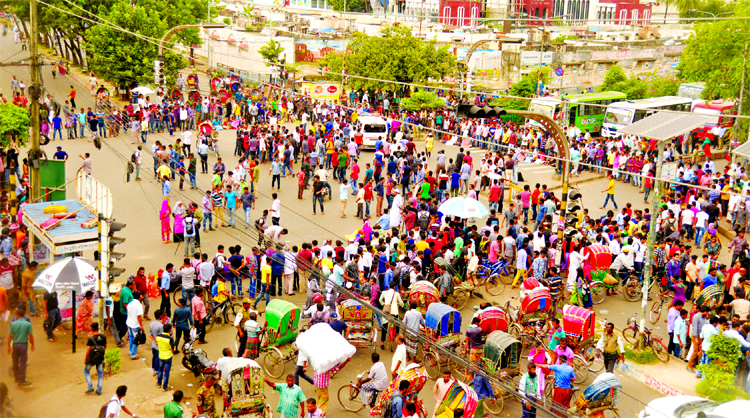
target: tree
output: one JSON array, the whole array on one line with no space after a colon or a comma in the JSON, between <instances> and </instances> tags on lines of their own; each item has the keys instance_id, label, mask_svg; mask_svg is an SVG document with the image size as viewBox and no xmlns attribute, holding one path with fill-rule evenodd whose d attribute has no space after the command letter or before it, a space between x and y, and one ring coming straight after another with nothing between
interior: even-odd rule
<instances>
[{"instance_id":1,"label":"tree","mask_svg":"<svg viewBox=\"0 0 750 418\"><path fill-rule=\"evenodd\" d=\"M159 53L157 45L134 35L103 25L94 25L87 31L86 52L90 51L89 62L92 69L101 77L110 80L120 87L132 87L138 84L148 84L153 82L153 62ZM169 29L167 22L161 19L157 11L141 6L131 7L128 1L122 0L107 9L101 8L99 13L104 19L129 31L150 37L159 38ZM165 71L167 83L171 84L175 81L177 71L184 66L184 62L179 55L167 51L165 55Z\"/></svg>"},{"instance_id":2,"label":"tree","mask_svg":"<svg viewBox=\"0 0 750 418\"><path fill-rule=\"evenodd\" d=\"M712 14L717 16L726 17L731 14L734 8L735 4L734 2L726 2L723 0L699 0L697 5L692 8L696 10L695 12L690 9L680 13L680 17L685 18L704 18L711 17Z\"/></svg>"},{"instance_id":3,"label":"tree","mask_svg":"<svg viewBox=\"0 0 750 418\"><path fill-rule=\"evenodd\" d=\"M614 64L610 68L606 74L602 83L599 88L599 91L616 91L615 87L626 81L627 77L624 72L621 66Z\"/></svg>"},{"instance_id":4,"label":"tree","mask_svg":"<svg viewBox=\"0 0 750 418\"><path fill-rule=\"evenodd\" d=\"M446 104L444 100L432 92L424 90L420 90L415 92L409 97L401 100L400 105L403 110L412 111L416 111L427 110L445 107Z\"/></svg>"},{"instance_id":5,"label":"tree","mask_svg":"<svg viewBox=\"0 0 750 418\"><path fill-rule=\"evenodd\" d=\"M746 398L748 397L734 384L736 379L735 374L735 369L737 368L741 350L737 341L722 334L717 334L711 337L711 347L706 354L711 361L710 363L698 366L698 370L703 373L704 379L699 382L696 388L698 394L718 402L725 402L733 400L739 396Z\"/></svg>"},{"instance_id":6,"label":"tree","mask_svg":"<svg viewBox=\"0 0 750 418\"><path fill-rule=\"evenodd\" d=\"M30 120L30 112L26 109L14 105L9 102L0 104L0 149L7 149L14 143L20 147L25 146L29 134Z\"/></svg>"},{"instance_id":7,"label":"tree","mask_svg":"<svg viewBox=\"0 0 750 418\"><path fill-rule=\"evenodd\" d=\"M365 12L365 0L329 0L328 4L333 7L333 10L340 11L344 11L344 6L346 3L346 11L351 12Z\"/></svg>"},{"instance_id":8,"label":"tree","mask_svg":"<svg viewBox=\"0 0 750 418\"><path fill-rule=\"evenodd\" d=\"M360 32L355 33L349 43L346 54L328 54L320 65L328 68L327 79L341 80L343 70L349 75L380 79L385 82L354 77L349 77L348 84L355 89L377 89L394 92L402 87L392 81L407 83L424 82L430 79L441 79L445 76L454 72L456 68L456 58L449 53L448 45L438 46L435 40L425 41L414 36L407 26L389 26L381 29L382 36L369 36Z\"/></svg>"},{"instance_id":9,"label":"tree","mask_svg":"<svg viewBox=\"0 0 750 418\"><path fill-rule=\"evenodd\" d=\"M281 46L280 42L270 39L269 41L258 49L258 53L262 56L265 62L266 66L270 66L271 64L275 64L279 62L279 55L286 49Z\"/></svg>"},{"instance_id":10,"label":"tree","mask_svg":"<svg viewBox=\"0 0 750 418\"><path fill-rule=\"evenodd\" d=\"M740 94L739 90L743 71L743 48L750 43L750 23L746 20L723 20L712 23L701 23L694 26L694 33L686 41L686 46L681 57L678 69L685 81L701 81L705 83L705 88L702 93L704 99L720 98L729 99L737 99ZM750 17L750 1L742 0L735 5L734 14L738 17Z\"/></svg>"}]
</instances>

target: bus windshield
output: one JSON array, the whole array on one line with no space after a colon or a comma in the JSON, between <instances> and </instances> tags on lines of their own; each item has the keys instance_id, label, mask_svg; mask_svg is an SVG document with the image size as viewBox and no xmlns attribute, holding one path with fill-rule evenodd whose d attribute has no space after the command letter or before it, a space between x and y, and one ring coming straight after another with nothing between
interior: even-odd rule
<instances>
[{"instance_id":1,"label":"bus windshield","mask_svg":"<svg viewBox=\"0 0 750 418\"><path fill-rule=\"evenodd\" d=\"M529 111L534 112L542 113L548 116L553 117L554 113L557 106L552 104L544 103L534 103L532 102L529 107Z\"/></svg>"},{"instance_id":2,"label":"bus windshield","mask_svg":"<svg viewBox=\"0 0 750 418\"><path fill-rule=\"evenodd\" d=\"M604 118L604 122L613 124L622 125L629 125L633 119L634 109L628 109L608 108Z\"/></svg>"}]
</instances>

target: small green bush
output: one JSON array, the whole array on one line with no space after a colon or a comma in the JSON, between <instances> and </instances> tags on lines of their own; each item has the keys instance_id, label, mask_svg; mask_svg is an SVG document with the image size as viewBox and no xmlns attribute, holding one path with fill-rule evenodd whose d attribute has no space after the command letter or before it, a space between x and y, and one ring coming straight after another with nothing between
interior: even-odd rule
<instances>
[{"instance_id":1,"label":"small green bush","mask_svg":"<svg viewBox=\"0 0 750 418\"><path fill-rule=\"evenodd\" d=\"M738 342L732 338L719 334L717 334L711 337L711 347L706 354L711 361L709 364L701 365L697 369L703 373L703 378L696 387L696 391L699 395L718 402L726 402L739 398L750 399L750 397L735 385L735 370L739 363L740 350Z\"/></svg>"},{"instance_id":2,"label":"small green bush","mask_svg":"<svg viewBox=\"0 0 750 418\"><path fill-rule=\"evenodd\" d=\"M105 350L105 373L109 375L114 375L118 373L122 365L122 360L121 353L119 348L113 348Z\"/></svg>"},{"instance_id":3,"label":"small green bush","mask_svg":"<svg viewBox=\"0 0 750 418\"><path fill-rule=\"evenodd\" d=\"M658 362L659 360L650 348L644 349L646 350L635 351L629 348L626 348L625 353L625 358L637 364L653 364Z\"/></svg>"}]
</instances>

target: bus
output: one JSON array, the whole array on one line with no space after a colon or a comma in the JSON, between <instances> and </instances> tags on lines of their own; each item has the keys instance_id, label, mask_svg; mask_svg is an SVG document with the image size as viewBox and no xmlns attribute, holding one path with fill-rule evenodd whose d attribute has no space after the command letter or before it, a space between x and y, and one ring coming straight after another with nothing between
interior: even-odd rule
<instances>
[{"instance_id":1,"label":"bus","mask_svg":"<svg viewBox=\"0 0 750 418\"><path fill-rule=\"evenodd\" d=\"M694 99L692 100L700 99L702 91L705 89L705 83L701 82L697 82L693 83L682 83L678 88L677 96L680 97Z\"/></svg>"},{"instance_id":2,"label":"bus","mask_svg":"<svg viewBox=\"0 0 750 418\"><path fill-rule=\"evenodd\" d=\"M710 115L719 115L713 121L706 124L702 127L697 128L693 131L699 139L703 140L707 138L712 141L720 137L719 133L725 134L734 124L734 118L720 116L723 115L737 115L737 106L735 102L731 101L716 100L707 102L701 100L694 104L692 112L696 113ZM714 130L714 128L725 128L722 130Z\"/></svg>"},{"instance_id":3,"label":"bus","mask_svg":"<svg viewBox=\"0 0 750 418\"><path fill-rule=\"evenodd\" d=\"M617 131L661 110L685 111L690 112L693 99L689 98L674 96L665 96L637 100L616 102L611 104L606 110L603 122L602 133L602 137L612 137L616 138L620 135Z\"/></svg>"},{"instance_id":4,"label":"bus","mask_svg":"<svg viewBox=\"0 0 750 418\"><path fill-rule=\"evenodd\" d=\"M564 96L564 100L570 102L568 125L578 127L583 133L586 129L592 134L600 131L606 108L609 104L626 99L626 94L620 92L609 91L604 92L569 95ZM551 97L541 97L532 100L528 110L530 111L542 113L554 119L560 123L563 117L563 103L559 98ZM536 122L528 119L526 124L532 127L538 128L541 126Z\"/></svg>"}]
</instances>

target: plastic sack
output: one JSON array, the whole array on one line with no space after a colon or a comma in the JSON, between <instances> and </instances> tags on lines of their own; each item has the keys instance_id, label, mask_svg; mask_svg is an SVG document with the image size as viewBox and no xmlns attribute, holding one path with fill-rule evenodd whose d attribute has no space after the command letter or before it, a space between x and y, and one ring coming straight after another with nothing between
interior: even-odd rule
<instances>
[{"instance_id":1,"label":"plastic sack","mask_svg":"<svg viewBox=\"0 0 750 418\"><path fill-rule=\"evenodd\" d=\"M299 334L296 341L298 347L308 358L313 367L318 374L324 373L330 370L335 366L345 361L353 356L357 349L351 344L340 334L335 331L327 323L320 323L314 325L304 332ZM320 343L325 340L325 344Z\"/></svg>"}]
</instances>

